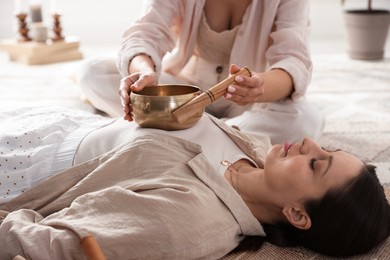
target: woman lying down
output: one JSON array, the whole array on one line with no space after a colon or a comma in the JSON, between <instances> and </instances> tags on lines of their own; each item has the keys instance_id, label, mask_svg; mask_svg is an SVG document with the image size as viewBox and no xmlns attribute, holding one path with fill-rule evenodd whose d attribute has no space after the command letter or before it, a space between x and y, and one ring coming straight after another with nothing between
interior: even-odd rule
<instances>
[{"instance_id":1,"label":"woman lying down","mask_svg":"<svg viewBox=\"0 0 390 260\"><path fill-rule=\"evenodd\" d=\"M390 209L373 167L344 151L322 149L313 140L306 138L302 142L271 145L267 137L255 134L247 135L206 114L193 128L179 131L167 131L152 129L143 129L121 119L109 119L90 114L62 109L33 108L1 113L2 130L0 144L0 190L1 194L0 259L9 259L17 255L32 259L84 259L79 239L92 234L108 259L168 259L219 258L229 253L247 236L259 236L279 246L299 245L326 255L348 256L367 252L389 237Z\"/></svg>"}]
</instances>

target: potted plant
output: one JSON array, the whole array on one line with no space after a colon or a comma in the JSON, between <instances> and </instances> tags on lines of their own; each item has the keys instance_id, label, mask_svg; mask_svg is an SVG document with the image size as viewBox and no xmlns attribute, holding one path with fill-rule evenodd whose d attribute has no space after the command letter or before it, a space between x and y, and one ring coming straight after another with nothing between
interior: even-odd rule
<instances>
[{"instance_id":1,"label":"potted plant","mask_svg":"<svg viewBox=\"0 0 390 260\"><path fill-rule=\"evenodd\" d=\"M353 59L374 60L379 60L384 58L385 49L385 45L389 29L390 21L390 14L389 10L379 9L374 9L372 0L367 0L367 7L363 9L344 9L344 18L349 47L348 52L349 56ZM341 0L343 5L347 0Z\"/></svg>"}]
</instances>

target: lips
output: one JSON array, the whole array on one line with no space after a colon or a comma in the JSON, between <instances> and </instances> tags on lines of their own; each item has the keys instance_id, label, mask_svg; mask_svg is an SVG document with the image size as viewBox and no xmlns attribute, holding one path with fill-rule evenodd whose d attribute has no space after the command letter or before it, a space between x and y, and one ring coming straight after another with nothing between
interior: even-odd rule
<instances>
[{"instance_id":1,"label":"lips","mask_svg":"<svg viewBox=\"0 0 390 260\"><path fill-rule=\"evenodd\" d=\"M291 144L287 142L284 143L284 148L285 156L287 156L288 152L292 145L293 144Z\"/></svg>"}]
</instances>

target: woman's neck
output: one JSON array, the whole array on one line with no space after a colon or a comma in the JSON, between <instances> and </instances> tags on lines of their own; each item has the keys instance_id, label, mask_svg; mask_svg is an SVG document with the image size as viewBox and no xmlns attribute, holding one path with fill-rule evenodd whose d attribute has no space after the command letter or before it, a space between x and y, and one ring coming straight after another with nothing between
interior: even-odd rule
<instances>
[{"instance_id":1,"label":"woman's neck","mask_svg":"<svg viewBox=\"0 0 390 260\"><path fill-rule=\"evenodd\" d=\"M262 223L273 223L281 219L281 208L277 206L273 199L272 200L273 195L267 192L267 188L263 180L263 174L264 170L256 167L250 162L248 160L242 159L230 165L226 171L224 176L241 197L256 218Z\"/></svg>"}]
</instances>

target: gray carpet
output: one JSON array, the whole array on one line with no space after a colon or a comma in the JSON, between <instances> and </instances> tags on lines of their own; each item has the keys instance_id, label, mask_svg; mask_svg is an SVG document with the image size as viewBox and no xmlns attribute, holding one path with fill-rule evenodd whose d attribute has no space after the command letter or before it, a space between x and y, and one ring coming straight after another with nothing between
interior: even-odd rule
<instances>
[{"instance_id":1,"label":"gray carpet","mask_svg":"<svg viewBox=\"0 0 390 260\"><path fill-rule=\"evenodd\" d=\"M320 141L324 146L341 149L353 153L364 161L376 165L379 176L383 183L390 183L390 58L377 62L351 60L346 56L340 55L313 56L314 66L313 77L309 95L311 99L326 116L326 127Z\"/></svg>"}]
</instances>

